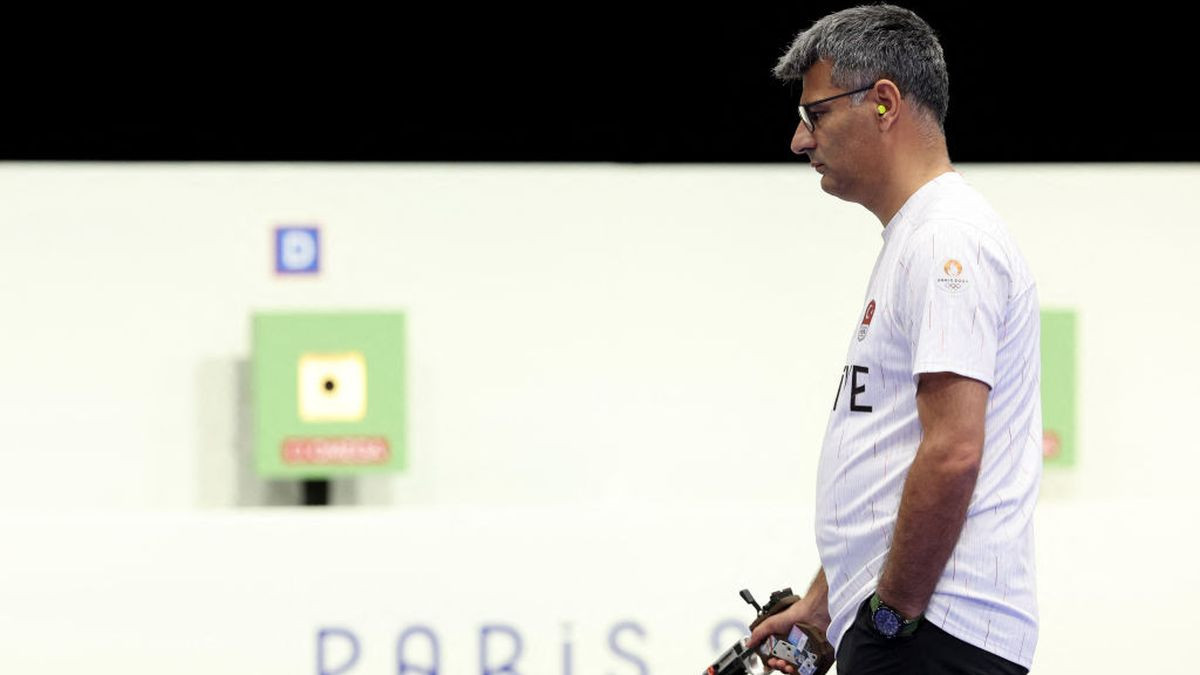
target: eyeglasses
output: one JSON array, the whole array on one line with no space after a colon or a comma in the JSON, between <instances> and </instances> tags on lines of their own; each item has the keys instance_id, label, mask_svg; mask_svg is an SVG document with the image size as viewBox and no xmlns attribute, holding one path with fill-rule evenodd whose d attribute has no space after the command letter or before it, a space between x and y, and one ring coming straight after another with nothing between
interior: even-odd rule
<instances>
[{"instance_id":1,"label":"eyeglasses","mask_svg":"<svg viewBox=\"0 0 1200 675\"><path fill-rule=\"evenodd\" d=\"M876 83L872 83L871 85L808 103L798 105L799 116L810 133L814 131L815 125L815 121L811 117L808 109L813 106L831 101L843 97L868 91L874 87Z\"/></svg>"}]
</instances>

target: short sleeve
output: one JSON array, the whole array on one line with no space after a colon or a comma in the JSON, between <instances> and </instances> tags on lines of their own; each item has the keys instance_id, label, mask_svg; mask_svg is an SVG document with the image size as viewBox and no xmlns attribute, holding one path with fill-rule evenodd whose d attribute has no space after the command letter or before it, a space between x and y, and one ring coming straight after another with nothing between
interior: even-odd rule
<instances>
[{"instance_id":1,"label":"short sleeve","mask_svg":"<svg viewBox=\"0 0 1200 675\"><path fill-rule=\"evenodd\" d=\"M995 240L969 223L950 220L925 223L913 233L903 254L901 285L904 299L900 323L911 344L913 382L917 382L921 373L952 372L984 382L994 388L999 329L1004 319L1011 278L1003 251Z\"/></svg>"}]
</instances>

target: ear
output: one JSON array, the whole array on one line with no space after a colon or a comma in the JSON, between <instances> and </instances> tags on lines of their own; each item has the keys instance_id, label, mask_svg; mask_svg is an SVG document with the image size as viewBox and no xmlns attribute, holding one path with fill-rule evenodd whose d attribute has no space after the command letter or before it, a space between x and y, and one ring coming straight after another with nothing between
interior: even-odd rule
<instances>
[{"instance_id":1,"label":"ear","mask_svg":"<svg viewBox=\"0 0 1200 675\"><path fill-rule=\"evenodd\" d=\"M902 101L899 89L892 80L882 79L876 83L872 92L874 100L872 103L881 131L887 130L895 123L900 112Z\"/></svg>"}]
</instances>

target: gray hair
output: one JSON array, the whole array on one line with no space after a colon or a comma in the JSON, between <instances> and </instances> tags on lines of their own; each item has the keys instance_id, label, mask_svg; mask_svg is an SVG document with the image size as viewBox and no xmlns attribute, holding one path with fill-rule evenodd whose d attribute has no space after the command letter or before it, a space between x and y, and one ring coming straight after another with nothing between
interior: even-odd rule
<instances>
[{"instance_id":1,"label":"gray hair","mask_svg":"<svg viewBox=\"0 0 1200 675\"><path fill-rule=\"evenodd\" d=\"M798 81L819 59L831 63L831 83L839 88L852 89L869 86L875 81L886 78L894 81L904 97L914 101L932 115L943 130L948 104L948 76L942 48L932 28L912 11L892 5L879 4L854 7L825 16L799 34L773 70L774 76L786 82ZM853 96L855 103L861 103L866 94Z\"/></svg>"}]
</instances>

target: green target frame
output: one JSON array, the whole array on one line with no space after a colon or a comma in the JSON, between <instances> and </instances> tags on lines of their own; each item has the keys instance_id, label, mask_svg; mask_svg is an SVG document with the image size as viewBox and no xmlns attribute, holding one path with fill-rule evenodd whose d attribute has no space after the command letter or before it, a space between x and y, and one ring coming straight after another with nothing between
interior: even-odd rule
<instances>
[{"instance_id":1,"label":"green target frame","mask_svg":"<svg viewBox=\"0 0 1200 675\"><path fill-rule=\"evenodd\" d=\"M367 473L404 471L406 467L405 316L397 312L352 313L348 312L309 313L260 312L253 315L252 397L254 408L254 446L258 473L265 478L319 479Z\"/></svg>"}]
</instances>

